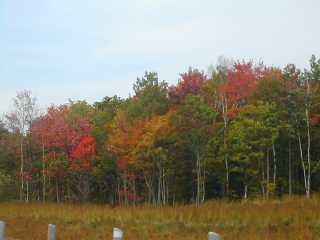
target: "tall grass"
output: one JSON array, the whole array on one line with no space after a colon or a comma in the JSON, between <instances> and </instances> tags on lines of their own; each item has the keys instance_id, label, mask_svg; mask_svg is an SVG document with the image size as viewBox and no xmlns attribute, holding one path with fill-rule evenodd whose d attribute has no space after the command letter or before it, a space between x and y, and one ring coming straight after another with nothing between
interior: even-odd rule
<instances>
[{"instance_id":1,"label":"tall grass","mask_svg":"<svg viewBox=\"0 0 320 240\"><path fill-rule=\"evenodd\" d=\"M320 197L309 199L295 197L290 199L263 201L261 200L242 202L210 201L199 207L188 205L172 207L154 208L150 206L143 206L124 208L113 208L107 205L100 205L86 204L82 205L62 204L45 204L33 203L29 204L9 203L0 204L0 219L7 223L7 232L10 238L25 240L38 240L46 238L47 224L52 223L57 225L58 240L79 240L112 239L112 227L121 227L125 232L125 240L150 240L154 239L161 240L188 240L207 239L207 231L215 231L221 234L225 240L244 239L248 240L277 239L303 240L310 239L320 239Z\"/></svg>"}]
</instances>

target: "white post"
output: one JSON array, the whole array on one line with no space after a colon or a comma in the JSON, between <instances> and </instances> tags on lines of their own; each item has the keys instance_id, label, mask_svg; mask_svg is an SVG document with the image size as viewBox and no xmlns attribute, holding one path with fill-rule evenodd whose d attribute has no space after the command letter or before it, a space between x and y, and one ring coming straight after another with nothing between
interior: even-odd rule
<instances>
[{"instance_id":1,"label":"white post","mask_svg":"<svg viewBox=\"0 0 320 240\"><path fill-rule=\"evenodd\" d=\"M117 228L113 228L113 240L123 240L123 231L121 229Z\"/></svg>"},{"instance_id":2,"label":"white post","mask_svg":"<svg viewBox=\"0 0 320 240\"><path fill-rule=\"evenodd\" d=\"M49 224L48 227L48 240L56 240L56 226L52 224Z\"/></svg>"},{"instance_id":3,"label":"white post","mask_svg":"<svg viewBox=\"0 0 320 240\"><path fill-rule=\"evenodd\" d=\"M0 240L5 240L5 223L1 221L0 222Z\"/></svg>"},{"instance_id":4,"label":"white post","mask_svg":"<svg viewBox=\"0 0 320 240\"><path fill-rule=\"evenodd\" d=\"M221 240L221 239L220 235L214 232L209 232L208 235L208 240Z\"/></svg>"}]
</instances>

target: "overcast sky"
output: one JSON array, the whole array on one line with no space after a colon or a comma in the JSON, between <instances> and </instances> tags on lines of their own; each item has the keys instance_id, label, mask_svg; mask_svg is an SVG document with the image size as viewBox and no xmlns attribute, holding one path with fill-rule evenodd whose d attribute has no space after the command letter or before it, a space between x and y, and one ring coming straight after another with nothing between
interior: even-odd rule
<instances>
[{"instance_id":1,"label":"overcast sky","mask_svg":"<svg viewBox=\"0 0 320 240\"><path fill-rule=\"evenodd\" d=\"M191 66L206 70L210 64L215 64L218 56L223 55L230 58L262 60L268 65L283 66L288 63L294 63L301 68L307 67L308 61L312 53L320 57L320 0L176 0L0 0L0 113L8 111L16 92L25 89L32 90L42 108L52 103L58 104L67 102L69 98L93 102L115 94L126 97L132 92L132 86L137 76L142 76L145 70L158 72L160 78L172 84L177 82L178 74Z\"/></svg>"}]
</instances>

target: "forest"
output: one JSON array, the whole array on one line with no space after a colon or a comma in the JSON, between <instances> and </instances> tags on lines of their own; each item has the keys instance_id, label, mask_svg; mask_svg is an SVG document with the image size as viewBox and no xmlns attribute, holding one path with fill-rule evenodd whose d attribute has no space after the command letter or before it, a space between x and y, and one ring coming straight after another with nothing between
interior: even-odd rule
<instances>
[{"instance_id":1,"label":"forest","mask_svg":"<svg viewBox=\"0 0 320 240\"><path fill-rule=\"evenodd\" d=\"M16 93L11 111L5 114L0 122L0 201L18 200L28 202L93 202L125 206L146 203L157 206L191 203L198 205L210 199L222 199L275 198L283 196L303 195L307 198L320 191L320 59L312 55L307 69L298 69L293 63L281 68L251 61L238 61L222 58L206 72L191 67L181 74L176 85L171 85L159 78L157 72L146 72L134 82L132 97L107 96L91 105L85 101L73 100L61 105L53 105L41 111L35 96L28 89Z\"/></svg>"}]
</instances>

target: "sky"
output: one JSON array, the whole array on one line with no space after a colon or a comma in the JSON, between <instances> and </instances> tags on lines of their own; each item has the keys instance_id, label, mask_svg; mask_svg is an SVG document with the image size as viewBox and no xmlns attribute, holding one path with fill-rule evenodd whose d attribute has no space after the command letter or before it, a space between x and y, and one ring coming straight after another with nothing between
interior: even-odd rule
<instances>
[{"instance_id":1,"label":"sky","mask_svg":"<svg viewBox=\"0 0 320 240\"><path fill-rule=\"evenodd\" d=\"M309 58L313 53L320 58L320 0L178 0L26 0L0 0L0 114L10 111L12 99L19 90L31 90L42 108L55 104L67 103L68 99L79 100L86 100L90 103L101 100L103 97L116 95L127 98L132 92L132 84L147 71L157 71L161 80L165 80L170 84L174 84L178 81L179 73L186 71L191 66L206 71L209 65L215 64L219 56L236 59L261 60L268 65L283 67L288 63L293 63L302 68L307 68Z\"/></svg>"}]
</instances>

